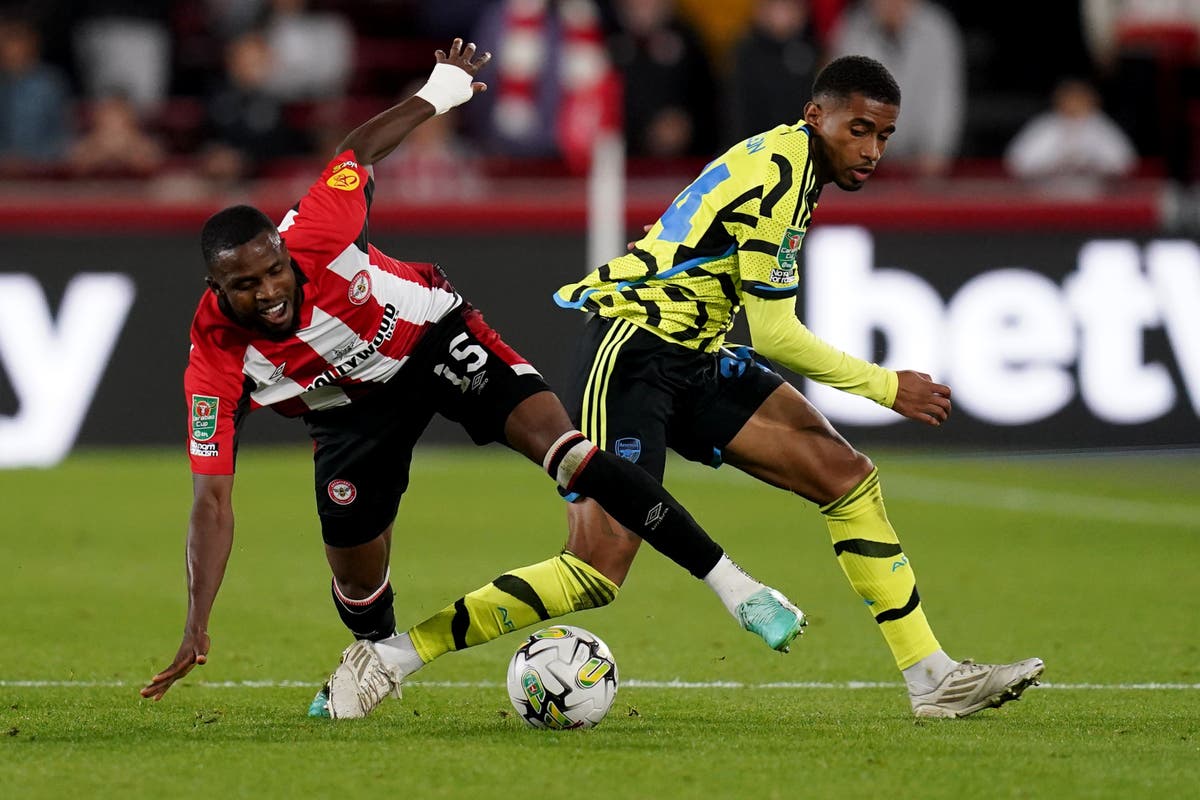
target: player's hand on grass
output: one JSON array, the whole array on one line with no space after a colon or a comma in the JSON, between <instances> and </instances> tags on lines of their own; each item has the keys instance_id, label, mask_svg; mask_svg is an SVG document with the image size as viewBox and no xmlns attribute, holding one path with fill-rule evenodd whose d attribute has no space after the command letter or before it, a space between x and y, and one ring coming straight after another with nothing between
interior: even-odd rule
<instances>
[{"instance_id":1,"label":"player's hand on grass","mask_svg":"<svg viewBox=\"0 0 1200 800\"><path fill-rule=\"evenodd\" d=\"M928 374L908 370L898 371L899 383L896 398L892 406L893 410L905 417L936 427L944 423L951 412L950 387L933 381Z\"/></svg>"},{"instance_id":2,"label":"player's hand on grass","mask_svg":"<svg viewBox=\"0 0 1200 800\"><path fill-rule=\"evenodd\" d=\"M476 59L476 45L472 43L464 44L462 38L455 38L452 43L448 54L440 49L435 52L435 57L438 64L449 64L461 68L473 78L491 61L491 52L485 52ZM482 82L472 82L471 87L473 93L477 94L487 90L487 85Z\"/></svg>"},{"instance_id":3,"label":"player's hand on grass","mask_svg":"<svg viewBox=\"0 0 1200 800\"><path fill-rule=\"evenodd\" d=\"M184 638L171 665L154 676L149 684L140 690L141 697L160 700L167 690L176 682L188 674L195 666L205 664L210 646L210 638L207 633L187 633Z\"/></svg>"}]
</instances>

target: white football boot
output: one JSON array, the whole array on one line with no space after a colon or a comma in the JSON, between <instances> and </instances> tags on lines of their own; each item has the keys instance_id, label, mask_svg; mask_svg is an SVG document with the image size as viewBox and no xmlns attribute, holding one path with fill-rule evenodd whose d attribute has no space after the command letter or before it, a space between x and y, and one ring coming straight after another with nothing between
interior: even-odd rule
<instances>
[{"instance_id":1,"label":"white football boot","mask_svg":"<svg viewBox=\"0 0 1200 800\"><path fill-rule=\"evenodd\" d=\"M1044 669L1044 662L1036 657L1010 664L1000 665L977 664L970 660L964 660L944 678L938 686L928 692L910 696L913 713L919 717L950 718L964 717L986 708L998 707L1011 700L1017 700L1028 687L1036 685Z\"/></svg>"},{"instance_id":2,"label":"white football boot","mask_svg":"<svg viewBox=\"0 0 1200 800\"><path fill-rule=\"evenodd\" d=\"M401 676L380 660L373 643L367 640L358 640L343 652L340 664L314 699L308 712L308 716L338 719L362 718L366 716L388 696L401 697Z\"/></svg>"}]
</instances>

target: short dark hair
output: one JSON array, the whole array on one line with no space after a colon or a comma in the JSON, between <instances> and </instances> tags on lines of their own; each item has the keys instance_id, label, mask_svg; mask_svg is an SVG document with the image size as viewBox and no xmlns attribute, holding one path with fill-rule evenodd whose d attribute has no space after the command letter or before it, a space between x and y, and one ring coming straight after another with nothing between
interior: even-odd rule
<instances>
[{"instance_id":1,"label":"short dark hair","mask_svg":"<svg viewBox=\"0 0 1200 800\"><path fill-rule=\"evenodd\" d=\"M852 94L860 94L867 98L899 107L901 100L900 89L894 78L884 65L874 59L860 55L846 55L831 61L816 77L812 89L812 97L816 100L823 96L843 100L849 99Z\"/></svg>"},{"instance_id":2,"label":"short dark hair","mask_svg":"<svg viewBox=\"0 0 1200 800\"><path fill-rule=\"evenodd\" d=\"M206 265L211 268L222 253L237 247L253 239L265 231L275 231L276 227L272 220L258 209L248 205L236 205L215 213L205 222L201 234L201 249Z\"/></svg>"}]
</instances>

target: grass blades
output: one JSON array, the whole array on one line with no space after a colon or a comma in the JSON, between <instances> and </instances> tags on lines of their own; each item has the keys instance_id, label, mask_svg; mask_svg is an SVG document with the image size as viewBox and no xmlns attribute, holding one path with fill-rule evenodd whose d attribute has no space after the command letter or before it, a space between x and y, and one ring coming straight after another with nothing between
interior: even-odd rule
<instances>
[{"instance_id":1,"label":"grass blades","mask_svg":"<svg viewBox=\"0 0 1200 800\"><path fill-rule=\"evenodd\" d=\"M1014 458L875 452L892 521L915 568L927 614L948 653L984 661L1040 656L1047 661L1046 683L1016 703L960 721L915 721L881 636L838 570L822 520L812 506L726 469L714 471L675 461L667 469L670 488L744 567L794 598L812 620L805 637L784 657L738 629L707 589L646 547L614 605L565 618L602 636L615 653L624 681L610 716L595 731L558 734L529 730L511 714L502 683L517 635L438 660L372 718L345 725L304 717L308 701L348 640L331 606L312 494L309 453L246 448L239 463L235 552L212 619L212 658L157 704L138 699L137 688L172 658L184 616L183 543L191 487L184 455L153 450L81 453L54 470L0 472L5 512L0 609L0 794L9 797L321 797L378 790L418 798L593 793L611 797L957 797L1187 797L1200 782L1200 647L1195 636L1200 538L1200 457L1193 455ZM546 476L511 453L493 450L420 450L397 524L392 573L400 625L409 625L505 570L554 553L565 538L564 512Z\"/></svg>"}]
</instances>

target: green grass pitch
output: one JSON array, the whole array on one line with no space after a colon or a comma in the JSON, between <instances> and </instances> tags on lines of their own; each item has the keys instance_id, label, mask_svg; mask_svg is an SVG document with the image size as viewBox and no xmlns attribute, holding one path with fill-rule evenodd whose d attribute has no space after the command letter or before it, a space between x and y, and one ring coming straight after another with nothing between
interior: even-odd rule
<instances>
[{"instance_id":1,"label":"green grass pitch","mask_svg":"<svg viewBox=\"0 0 1200 800\"><path fill-rule=\"evenodd\" d=\"M915 721L875 623L844 581L815 508L736 473L671 462L668 479L674 492L747 569L791 595L810 615L808 635L783 657L739 629L704 587L646 547L615 605L565 618L604 637L617 657L623 683L610 716L594 731L558 733L529 730L511 714L502 677L519 635L438 660L368 720L340 724L305 718L308 701L348 640L331 606L305 450L246 448L239 465L235 548L212 622L211 660L156 704L139 699L136 689L174 655L185 611L183 541L191 487L184 455L159 451L83 452L54 470L0 472L0 620L0 795L13 798L511 797L1184 797L1200 787L1200 455L1008 458L876 452L891 517L915 568L928 616L950 655L987 661L1039 656L1047 661L1046 681L1017 703L958 721ZM419 451L397 525L392 568L400 626L411 624L503 571L553 554L565 539L563 507L545 476L515 455L494 449Z\"/></svg>"}]
</instances>

